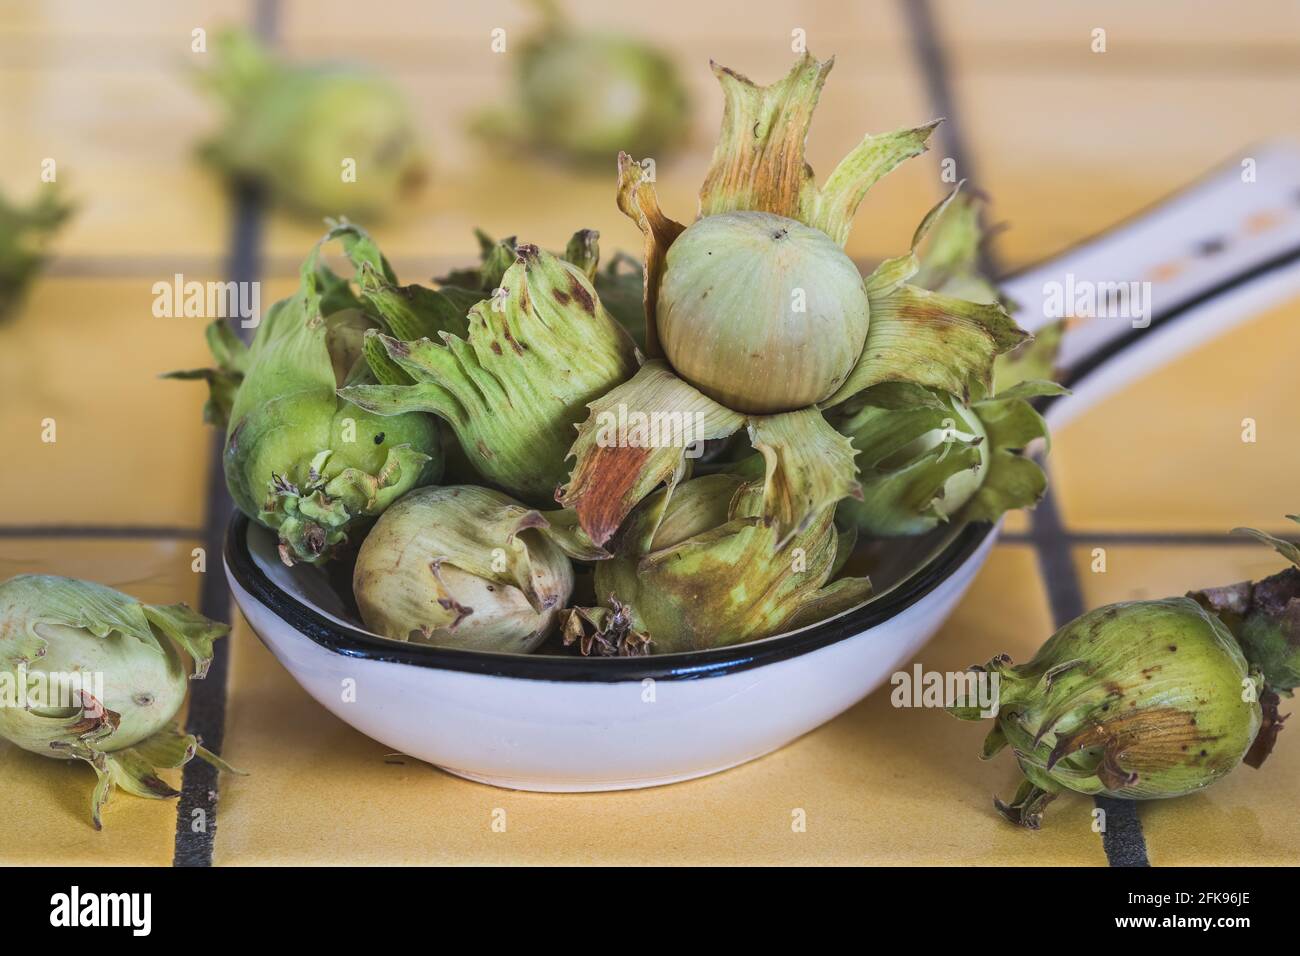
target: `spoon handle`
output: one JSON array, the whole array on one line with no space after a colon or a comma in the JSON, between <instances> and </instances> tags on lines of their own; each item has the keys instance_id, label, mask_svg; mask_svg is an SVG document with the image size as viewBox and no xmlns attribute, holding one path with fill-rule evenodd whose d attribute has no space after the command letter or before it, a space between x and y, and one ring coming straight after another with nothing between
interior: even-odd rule
<instances>
[{"instance_id":1,"label":"spoon handle","mask_svg":"<svg viewBox=\"0 0 1300 956\"><path fill-rule=\"evenodd\" d=\"M1001 283L1005 295L1017 304L1016 321L1032 331L1062 317L1068 322L1059 361L1074 395L1052 404L1048 415L1056 426L1121 386L1300 292L1300 146L1280 141L1248 149L1194 183L1123 222L1053 258L1004 278Z\"/></svg>"}]
</instances>

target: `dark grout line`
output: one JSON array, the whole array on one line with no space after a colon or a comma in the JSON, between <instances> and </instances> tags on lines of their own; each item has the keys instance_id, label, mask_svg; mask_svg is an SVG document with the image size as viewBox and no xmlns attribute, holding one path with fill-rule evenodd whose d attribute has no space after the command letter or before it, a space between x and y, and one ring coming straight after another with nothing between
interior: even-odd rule
<instances>
[{"instance_id":1,"label":"dark grout line","mask_svg":"<svg viewBox=\"0 0 1300 956\"><path fill-rule=\"evenodd\" d=\"M1072 531L1062 528L1062 535L1072 547L1100 544L1124 546L1220 547L1261 547L1256 539L1224 532L1176 531L1170 532ZM998 543L1019 544L1034 543L1032 532L1001 533ZM1294 539L1289 530L1281 533L1273 533L1275 537L1300 544L1300 539Z\"/></svg>"},{"instance_id":2,"label":"dark grout line","mask_svg":"<svg viewBox=\"0 0 1300 956\"><path fill-rule=\"evenodd\" d=\"M44 277L62 279L98 279L120 281L137 280L150 283L160 280L170 280L177 272L191 278L197 276L215 276L227 269L228 255L224 261L218 257L196 256L174 258L135 256L120 257L91 255L54 258L42 272ZM477 256L467 246L464 255L439 255L428 257L398 254L388 258L398 273L432 276L463 265ZM282 255L264 257L258 274L262 281L282 280L297 282L302 259Z\"/></svg>"},{"instance_id":3,"label":"dark grout line","mask_svg":"<svg viewBox=\"0 0 1300 956\"><path fill-rule=\"evenodd\" d=\"M96 279L139 279L152 282L179 273L190 275L216 275L224 267L220 257L199 255L171 257L161 256L55 255L42 272L47 278Z\"/></svg>"},{"instance_id":4,"label":"dark grout line","mask_svg":"<svg viewBox=\"0 0 1300 956\"><path fill-rule=\"evenodd\" d=\"M107 526L85 525L0 525L0 539L64 539L159 540L191 540L200 538L203 534L203 529L174 526Z\"/></svg>"},{"instance_id":5,"label":"dark grout line","mask_svg":"<svg viewBox=\"0 0 1300 956\"><path fill-rule=\"evenodd\" d=\"M937 118L944 119L936 138L943 144L945 153L957 162L959 178L973 178L973 168L969 163L951 93L951 84L946 61L928 0L900 0L912 36L914 50L921 65L932 110Z\"/></svg>"},{"instance_id":6,"label":"dark grout line","mask_svg":"<svg viewBox=\"0 0 1300 956\"><path fill-rule=\"evenodd\" d=\"M929 0L900 0L926 80L933 111L946 120L937 132L944 153L956 162L958 178L968 179L973 186L978 182L958 122L947 63ZM1026 540L1034 545L1056 625L1060 626L1084 612L1084 601L1070 550L1071 540L1060 519L1048 481L1050 490L1031 515L1031 531ZM1095 804L1106 812L1106 828L1102 835L1104 851L1111 866L1149 866L1141 823L1131 802L1096 797ZM989 243L983 243L980 252L979 266L986 275L996 276L1001 274Z\"/></svg>"},{"instance_id":7,"label":"dark grout line","mask_svg":"<svg viewBox=\"0 0 1300 956\"><path fill-rule=\"evenodd\" d=\"M173 865L183 867L211 867L217 824L217 806L220 782L216 768L196 758L185 765L178 808ZM224 533L233 508L226 486L223 467L224 435L219 431L213 436L207 492L207 509L203 541L210 562L202 581L199 609L202 614L224 621L233 617L232 600L221 559L224 549ZM206 679L192 685L186 729L200 738L208 749L220 755L224 739L231 636L215 643L213 661ZM262 201L257 193L246 188L235 195L235 216L228 269L229 278L237 282L257 282L261 265ZM278 0L258 0L254 15L254 31L268 43L274 39ZM250 330L237 327L236 332L247 341Z\"/></svg>"},{"instance_id":8,"label":"dark grout line","mask_svg":"<svg viewBox=\"0 0 1300 956\"><path fill-rule=\"evenodd\" d=\"M167 280L178 272L189 277L202 276L216 276L228 268L229 254L223 257L200 255L171 257L161 256L132 256L92 255L58 256L51 259L42 274L48 278L129 280L136 279L152 283L160 279ZM297 280L302 260L287 256L269 256L262 262L259 276L265 279ZM462 260L448 256L448 264L457 264ZM465 259L472 257L467 248ZM325 223L321 220L322 233Z\"/></svg>"},{"instance_id":9,"label":"dark grout line","mask_svg":"<svg viewBox=\"0 0 1300 956\"><path fill-rule=\"evenodd\" d=\"M1049 480L1049 490L1031 513L1031 528L1029 539L1037 549L1040 568L1047 591L1055 625L1059 627L1084 613L1086 608L1071 551L1071 539L1064 529ZM1040 463L1046 471L1047 463L1040 459Z\"/></svg>"},{"instance_id":10,"label":"dark grout line","mask_svg":"<svg viewBox=\"0 0 1300 956\"><path fill-rule=\"evenodd\" d=\"M913 40L914 50L921 65L933 114L944 121L938 128L936 138L945 157L955 160L957 179L969 181L968 189L978 189L979 179L962 135L946 60L929 0L900 0ZM984 242L978 250L978 264L983 273L990 276L1000 275L988 242ZM988 227L984 219L987 210L980 208L981 226ZM948 189L953 184L944 184Z\"/></svg>"},{"instance_id":11,"label":"dark grout line","mask_svg":"<svg viewBox=\"0 0 1300 956\"><path fill-rule=\"evenodd\" d=\"M1137 801L1098 795L1094 799L1095 805L1105 813L1102 835L1103 848L1110 866L1119 868L1150 867L1143 827L1137 809Z\"/></svg>"},{"instance_id":12,"label":"dark grout line","mask_svg":"<svg viewBox=\"0 0 1300 956\"><path fill-rule=\"evenodd\" d=\"M1073 538L1064 528L1052 490L1049 471L1048 491L1031 514L1031 529L1029 537L1037 552L1041 576L1047 591L1055 626L1059 628L1085 612L1086 606L1072 553ZM1135 802L1097 795L1093 803L1105 813L1105 827L1101 833L1103 846L1108 862L1113 867L1149 866L1144 835ZM1046 460L1039 463L1047 470Z\"/></svg>"},{"instance_id":13,"label":"dark grout line","mask_svg":"<svg viewBox=\"0 0 1300 956\"><path fill-rule=\"evenodd\" d=\"M217 820L218 774L216 769L202 760L194 759L184 766L178 811L173 866L211 867ZM207 493L207 525L203 534L203 546L210 563L203 576L199 601L199 612L217 620L230 620L232 613L231 599L220 558L222 551L222 533L231 509L221 468L215 466L210 472ZM187 721L187 732L197 735L207 749L220 755L223 744L231 635L215 643L212 662L206 679L192 683ZM218 431L211 444L212 461L220 463L224 445L224 435ZM232 275L237 278L242 274L232 269Z\"/></svg>"}]
</instances>

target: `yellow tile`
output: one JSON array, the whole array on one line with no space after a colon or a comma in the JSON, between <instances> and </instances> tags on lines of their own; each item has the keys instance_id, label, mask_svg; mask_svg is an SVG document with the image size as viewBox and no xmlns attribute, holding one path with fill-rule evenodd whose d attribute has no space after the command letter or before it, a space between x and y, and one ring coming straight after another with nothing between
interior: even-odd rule
<instances>
[{"instance_id":1,"label":"yellow tile","mask_svg":"<svg viewBox=\"0 0 1300 956\"><path fill-rule=\"evenodd\" d=\"M1006 759L983 765L977 758L983 727L959 723L940 712L893 709L885 691L772 756L714 777L647 791L586 795L547 795L510 792L459 780L407 757L399 764L385 763L386 751L327 713L298 688L242 623L235 638L225 756L252 775L224 780L215 859L218 864L295 863L898 863L1105 863L1099 841L1088 829L1090 803L1082 798L1060 800L1042 833L1021 833L995 815L989 797L1013 789L1015 773ZM1048 625L1032 553L1025 547L1007 547L997 550L970 597L920 659L927 669L961 668L1003 650L1024 654L1046 636ZM807 814L808 832L792 833L791 814L798 807ZM499 807L507 813L507 832L491 832L492 812Z\"/></svg>"},{"instance_id":2,"label":"yellow tile","mask_svg":"<svg viewBox=\"0 0 1300 956\"><path fill-rule=\"evenodd\" d=\"M1288 524L1282 516L1300 510L1300 494L1294 478L1300 470L1300 443L1296 442L1295 411L1300 388L1293 364L1300 299L1272 310L1107 398L1053 435L1053 473L1066 522L1075 529L1225 531L1240 524L1280 529ZM1254 419L1256 442L1243 442L1243 420Z\"/></svg>"},{"instance_id":3,"label":"yellow tile","mask_svg":"<svg viewBox=\"0 0 1300 956\"><path fill-rule=\"evenodd\" d=\"M1031 47L1057 54L1080 45L1086 52L1093 28L1106 28L1110 53L1120 53L1133 46L1147 57L1174 56L1195 57L1204 69L1212 65L1205 60L1206 47L1212 45L1217 60L1239 50L1255 51L1293 44L1300 26L1300 13L1289 0L1265 0L1252 4L1250 17L1216 0L1183 0L1175 17L1161 5L1128 3L1124 0L1095 0L1086 4L1040 3L1029 0L985 0L975 5L960 0L934 0L935 16L947 45L991 56L1010 47Z\"/></svg>"},{"instance_id":4,"label":"yellow tile","mask_svg":"<svg viewBox=\"0 0 1300 956\"><path fill-rule=\"evenodd\" d=\"M205 389L201 383L159 380L162 371L210 365L203 339L204 319L153 317L151 283L168 277L164 274L127 279L46 278L37 283L23 312L0 330L0 440L7 456L0 480L0 524L198 525L203 517L210 436L201 414ZM55 442L43 441L44 420L53 419Z\"/></svg>"},{"instance_id":5,"label":"yellow tile","mask_svg":"<svg viewBox=\"0 0 1300 956\"><path fill-rule=\"evenodd\" d=\"M162 37L178 33L187 39L192 27L224 22L251 22L253 7L251 0L120 0L110 5L86 5L73 0L49 0L45 3L7 5L0 10L0 36L29 39L52 34L92 37L100 39L111 36L114 40L136 38L143 34Z\"/></svg>"},{"instance_id":6,"label":"yellow tile","mask_svg":"<svg viewBox=\"0 0 1300 956\"><path fill-rule=\"evenodd\" d=\"M195 161L195 144L215 127L217 115L194 89L186 71L192 68L188 47L176 38L136 42L167 62L127 68L109 65L97 70L78 65L86 47L113 49L101 38L83 38L36 66L0 69L0 90L4 91L5 148L0 163L6 194L22 199L40 188L44 160L54 159L59 183L76 204L76 212L57 236L52 248L64 259L218 259L224 253L229 231L228 203L220 183Z\"/></svg>"},{"instance_id":7,"label":"yellow tile","mask_svg":"<svg viewBox=\"0 0 1300 956\"><path fill-rule=\"evenodd\" d=\"M1287 75L1217 76L1196 70L1136 76L1124 70L1106 70L1100 75L1050 71L1010 75L990 69L962 71L956 80L959 111L980 187L991 196L994 217L1010 225L997 239L997 251L1009 265L1042 260L1120 221L1229 160L1247 156L1251 144L1300 133L1291 104L1293 82Z\"/></svg>"},{"instance_id":8,"label":"yellow tile","mask_svg":"<svg viewBox=\"0 0 1300 956\"><path fill-rule=\"evenodd\" d=\"M0 740L0 834L0 865L62 864L169 865L172 859L176 826L176 801L150 801L118 792L104 813L104 829L97 833L90 823L90 802L96 776L85 763L47 759ZM196 602L200 581L190 569L192 542L24 539L0 538L0 579L19 573L50 573L95 580L152 603ZM178 788L181 771L164 771L164 777Z\"/></svg>"},{"instance_id":9,"label":"yellow tile","mask_svg":"<svg viewBox=\"0 0 1300 956\"><path fill-rule=\"evenodd\" d=\"M192 568L196 556L191 551L201 544L197 539L119 539L105 538L13 537L0 535L0 581L19 574L50 574L91 580L122 591L148 603L167 603L186 602L194 606L200 589L200 578ZM208 562L214 573L220 573L220 558Z\"/></svg>"},{"instance_id":10,"label":"yellow tile","mask_svg":"<svg viewBox=\"0 0 1300 956\"><path fill-rule=\"evenodd\" d=\"M906 28L894 4L877 2L852 5L830 0L718 0L705 6L688 0L662 0L654 8L603 3L598 0L566 0L560 5L570 20L586 29L627 33L668 46L671 51L711 41L757 43L774 52L788 51L792 29L803 29L814 52L823 47L832 52L852 45L894 50L908 43ZM339 0L283 0L280 6L282 43L291 48L295 43L345 41L364 50L370 44L455 37L462 52L469 40L482 39L486 51L488 30L497 25L521 37L539 20L529 5L505 0L485 0L453 9L412 0L393 3L392 19L368 16L366 10ZM401 35L391 27L396 18L402 19ZM430 57L430 66L435 68L440 58Z\"/></svg>"},{"instance_id":11,"label":"yellow tile","mask_svg":"<svg viewBox=\"0 0 1300 956\"><path fill-rule=\"evenodd\" d=\"M1300 821L1296 820L1294 795L1300 782L1300 747L1283 732L1274 752L1259 771L1243 765L1203 793L1179 799L1142 803L1140 813L1151 862L1156 865L1227 865L1288 864L1300 858ZM1113 545L1107 548L1107 573L1090 573L1091 551L1081 547L1075 555L1089 607L1112 602L1177 595L1193 589L1264 577L1283 569L1285 561L1265 547L1148 547ZM1295 702L1283 700L1282 713L1295 712Z\"/></svg>"},{"instance_id":12,"label":"yellow tile","mask_svg":"<svg viewBox=\"0 0 1300 956\"><path fill-rule=\"evenodd\" d=\"M1177 18L1160 8L1113 1L1102 4L1043 4L1002 0L974 5L948 0L937 5L936 17L950 64L955 102L979 186L991 195L996 218L1011 224L996 244L1007 263L1022 264L1043 259L1157 200L1257 142L1300 134L1300 123L1292 107L1292 75L1300 56L1300 14L1293 4L1277 0L1249 18L1211 0L1181 6ZM1092 30L1107 30L1107 52L1092 53Z\"/></svg>"},{"instance_id":13,"label":"yellow tile","mask_svg":"<svg viewBox=\"0 0 1300 956\"><path fill-rule=\"evenodd\" d=\"M55 761L22 750L0 740L0 798L6 810L0 821L0 863L6 866L27 865L143 865L166 866L172 863L176 826L176 801L146 800L119 792L103 812L103 830L96 832L91 822L91 801L96 779L93 769L81 761ZM162 771L162 776L179 788L180 771Z\"/></svg>"},{"instance_id":14,"label":"yellow tile","mask_svg":"<svg viewBox=\"0 0 1300 956\"><path fill-rule=\"evenodd\" d=\"M1276 0L1249 18L1210 0L1180 6L1178 17L1170 17L1167 10L1113 0L1100 4L1048 4L998 0L973 4L947 0L937 5L936 17L951 71L955 103L979 187L992 196L994 217L1010 224L995 246L1006 263L1019 265L1044 259L1126 217L1261 141L1300 134L1300 123L1293 108L1292 75L1300 56L1300 14L1294 4ZM1107 30L1107 52L1092 53L1092 30Z\"/></svg>"},{"instance_id":15,"label":"yellow tile","mask_svg":"<svg viewBox=\"0 0 1300 956\"><path fill-rule=\"evenodd\" d=\"M216 107L193 89L189 72L207 64L188 49L190 22L209 27L240 20L245 5L231 3L212 14L193 11L156 20L145 5L132 5L103 28L121 36L109 51L98 37L100 25L71 17L71 8L0 23L0 42L20 54L0 76L11 148L0 159L0 175L19 196L37 188L42 159L57 160L60 179L79 200L78 214L59 236L54 249L71 268L102 257L217 262L224 254L230 228L228 204L219 182L193 160L194 145L218 123ZM435 271L434 261L461 262L474 253L474 227L558 248L580 227L601 229L607 249L639 250L641 237L614 204L614 157L605 171L583 173L533 156L493 153L467 133L469 118L503 98L512 64L487 48L489 31L502 23L522 36L533 16L515 4L502 2L447 11L411 4L400 34L342 3L285 6L281 46L295 59L345 59L368 63L392 75L412 103L431 157L430 186L386 222L367 222L392 258L413 260L412 279ZM719 125L722 99L707 63L711 56L769 83L791 64L790 31L804 29L815 54L839 54L810 140L810 160L822 178L863 135L931 119L895 6L849 14L834 5L808 4L793 15L785 3L738 4L703 15L697 6L676 0L680 13L669 10L617 12L606 5L574 4L574 17L582 22L631 31L662 43L679 59L697 107L689 143L676 157L660 159L663 204L674 217L690 222ZM934 164L920 159L892 176L867 201L848 247L851 256L875 258L899 253L940 189ZM319 221L272 215L265 248L277 267L296 263L321 232ZM689 13L695 28L685 44L677 25Z\"/></svg>"},{"instance_id":16,"label":"yellow tile","mask_svg":"<svg viewBox=\"0 0 1300 956\"><path fill-rule=\"evenodd\" d=\"M1241 545L1143 545L1090 542L1085 534L1080 536L1074 549L1075 562L1088 608L1119 601L1155 599L1183 594L1189 591L1265 577L1284 568L1286 562L1269 547L1244 540ZM1099 546L1104 553L1093 554Z\"/></svg>"},{"instance_id":17,"label":"yellow tile","mask_svg":"<svg viewBox=\"0 0 1300 956\"><path fill-rule=\"evenodd\" d=\"M391 259L408 260L412 280L434 272L433 261L463 261L474 252L474 227L560 249L576 228L598 228L605 250L639 251L642 241L634 225L615 208L615 157L604 170L582 172L525 152L506 155L485 148L466 131L471 117L506 96L512 63L488 50L489 31L499 25L523 33L533 17L513 3L467 6L451 18L429 8L414 9L403 39L395 39L356 7L289 4L285 12L283 47L300 57L334 54L379 65L393 76L415 106L432 157L430 181L425 191L388 221L366 223ZM734 17L676 0L666 8L617 10L606 5L572 4L574 17L587 24L622 28L664 43L678 62L696 105L689 143L672 158L660 158L657 181L662 206L670 216L690 223L719 128L723 101L708 64L710 57L741 70L759 82L775 82L794 62L789 33L796 27L807 30L809 48L819 56L837 55L810 137L809 159L821 180L864 135L932 119L908 46L893 39L905 35L893 4L852 15L835 6L809 4L793 15L785 3L733 4ZM878 258L905 250L916 224L940 194L936 165L918 158L878 185L865 203L847 250L855 257ZM271 224L266 246L276 260L294 262L320 233L319 225L276 215ZM685 38L679 25L688 14L694 26Z\"/></svg>"},{"instance_id":18,"label":"yellow tile","mask_svg":"<svg viewBox=\"0 0 1300 956\"><path fill-rule=\"evenodd\" d=\"M1027 509L1018 509L1005 514L1003 525L1003 533L1018 535L1028 534L1031 528L1032 512Z\"/></svg>"},{"instance_id":19,"label":"yellow tile","mask_svg":"<svg viewBox=\"0 0 1300 956\"><path fill-rule=\"evenodd\" d=\"M1154 801L1142 807L1140 812L1151 862L1157 866L1294 865L1300 857L1300 822L1295 813L1295 788L1300 782L1300 748L1283 733L1273 754L1259 770L1243 766L1205 792L1176 800ZM1295 712L1294 702L1283 702L1284 711Z\"/></svg>"}]
</instances>

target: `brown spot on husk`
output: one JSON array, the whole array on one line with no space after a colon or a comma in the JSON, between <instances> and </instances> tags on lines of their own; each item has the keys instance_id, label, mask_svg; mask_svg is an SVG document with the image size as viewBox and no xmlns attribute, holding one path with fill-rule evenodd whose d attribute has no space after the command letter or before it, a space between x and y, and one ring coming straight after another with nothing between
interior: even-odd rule
<instances>
[{"instance_id":1,"label":"brown spot on husk","mask_svg":"<svg viewBox=\"0 0 1300 956\"><path fill-rule=\"evenodd\" d=\"M522 355L525 349L515 339L510 332L508 327L502 325L502 334L509 343L516 354Z\"/></svg>"},{"instance_id":2,"label":"brown spot on husk","mask_svg":"<svg viewBox=\"0 0 1300 956\"><path fill-rule=\"evenodd\" d=\"M1108 790L1117 791L1137 782L1138 776L1135 772L1125 770L1119 765L1118 760L1121 755L1116 747L1108 744L1103 750L1102 757L1096 771L1099 779Z\"/></svg>"},{"instance_id":3,"label":"brown spot on husk","mask_svg":"<svg viewBox=\"0 0 1300 956\"><path fill-rule=\"evenodd\" d=\"M83 690L81 694L82 717L67 730L78 737L95 736L102 727L109 727L109 736L117 730L121 722L121 714L107 708L94 696Z\"/></svg>"},{"instance_id":4,"label":"brown spot on husk","mask_svg":"<svg viewBox=\"0 0 1300 956\"><path fill-rule=\"evenodd\" d=\"M455 616L448 628L453 631L464 619L473 614L473 608L461 604L453 598L438 598L437 603L443 608L454 612Z\"/></svg>"},{"instance_id":5,"label":"brown spot on husk","mask_svg":"<svg viewBox=\"0 0 1300 956\"><path fill-rule=\"evenodd\" d=\"M164 798L168 798L175 797L180 795L180 791L177 791L155 774L152 773L141 776L140 781L151 793Z\"/></svg>"},{"instance_id":6,"label":"brown spot on husk","mask_svg":"<svg viewBox=\"0 0 1300 956\"><path fill-rule=\"evenodd\" d=\"M569 284L571 292L574 298L584 310L589 314L594 314L595 310L595 302L593 296L587 290L575 274L569 273Z\"/></svg>"},{"instance_id":7,"label":"brown spot on husk","mask_svg":"<svg viewBox=\"0 0 1300 956\"><path fill-rule=\"evenodd\" d=\"M1186 760L1184 750L1188 747L1214 741L1218 737L1200 733L1186 712L1171 707L1150 709L1115 716L1107 720L1091 724L1073 734L1060 738L1048 758L1046 767L1049 771L1061 760L1081 750L1097 747L1103 748L1102 762L1096 771L1108 789L1115 790L1132 783L1136 775L1120 766L1120 760L1136 764L1147 771L1166 769ZM1113 786L1106 778L1108 774L1117 785Z\"/></svg>"},{"instance_id":8,"label":"brown spot on husk","mask_svg":"<svg viewBox=\"0 0 1300 956\"><path fill-rule=\"evenodd\" d=\"M576 511L580 525L597 547L604 545L618 528L636 502L631 494L651 453L649 447L615 446L596 446L592 454L584 460L582 470L574 474L566 492L559 499L560 503Z\"/></svg>"}]
</instances>

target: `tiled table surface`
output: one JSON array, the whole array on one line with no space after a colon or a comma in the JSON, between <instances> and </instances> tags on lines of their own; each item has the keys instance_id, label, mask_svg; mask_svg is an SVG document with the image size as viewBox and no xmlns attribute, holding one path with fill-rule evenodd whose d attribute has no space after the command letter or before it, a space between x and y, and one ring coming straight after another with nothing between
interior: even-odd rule
<instances>
[{"instance_id":1,"label":"tiled table surface","mask_svg":"<svg viewBox=\"0 0 1300 956\"><path fill-rule=\"evenodd\" d=\"M153 319L151 284L181 270L190 278L220 277L228 251L229 201L188 157L211 115L183 81L191 28L252 19L249 4L122 4L102 8L60 3L0 11L0 182L20 196L33 188L39 159L53 155L82 209L58 242L58 258L17 322L0 330L0 577L31 570L94 578L151 601L198 600L190 553L202 540L209 447L199 388L156 379L161 370L204 364L200 319ZM224 755L251 775L221 780L214 864L435 862L1002 863L1106 864L1087 798L1065 798L1052 805L1041 833L1017 832L992 813L990 794L1009 795L1017 777L1008 757L982 764L976 757L983 730L932 711L894 709L883 691L778 753L712 778L643 792L590 795L516 794L458 780L364 738L308 699L238 618L231 642ZM1293 103L1300 25L1291 3L1266 3L1249 19L1207 2L1173 18L1117 2L1089 6L942 2L930 4L967 162L1012 228L997 243L1008 267L1054 253L1148 203L1252 141L1300 133ZM1055 493L1088 605L1262 576L1279 566L1265 549L1214 538L1235 524L1283 529L1281 514L1300 508L1296 357L1300 342L1300 300L1282 305L1101 403L1057 433L1051 461ZM524 26L515 4L412 5L376 20L346 5L282 2L277 10L281 45L294 52L367 56L390 69L416 100L436 158L434 187L396 220L373 230L405 274L418 278L468 254L474 224L556 245L579 224L600 227L609 247L637 247L635 234L614 208L610 181L485 158L461 132L461 116L501 89L502 66L471 48L493 25ZM865 130L892 128L930 115L930 86L911 21L897 4L764 3L721 3L684 39L680 25L698 6L675 1L656 17L573 3L590 18L667 40L689 71L699 106L693 148L659 172L666 207L688 217L720 110L702 62L710 55L762 79L783 71L792 27L807 29L813 52L838 54L809 151L821 173ZM118 796L99 834L85 820L92 773L0 745L0 863L171 863L177 826L177 805ZM1153 864L1300 861L1293 795L1300 782L1300 752L1285 735L1265 770L1242 769L1203 795L1139 808ZM957 669L1004 651L1022 660L1053 630L1046 589L1023 519L1015 519L964 603L918 659L930 670ZM861 214L850 251L863 260L897 252L938 190L936 150L880 186ZM320 230L273 215L264 220L266 302L286 289L282 278ZM1092 28L1107 28L1108 53L1087 52ZM1107 547L1107 573L1091 573L1093 547ZM40 421L56 418L58 442L40 442ZM1258 421L1258 442L1241 442L1241 418ZM807 813L807 832L791 831L795 809ZM506 811L506 833L492 830L495 811Z\"/></svg>"}]
</instances>

